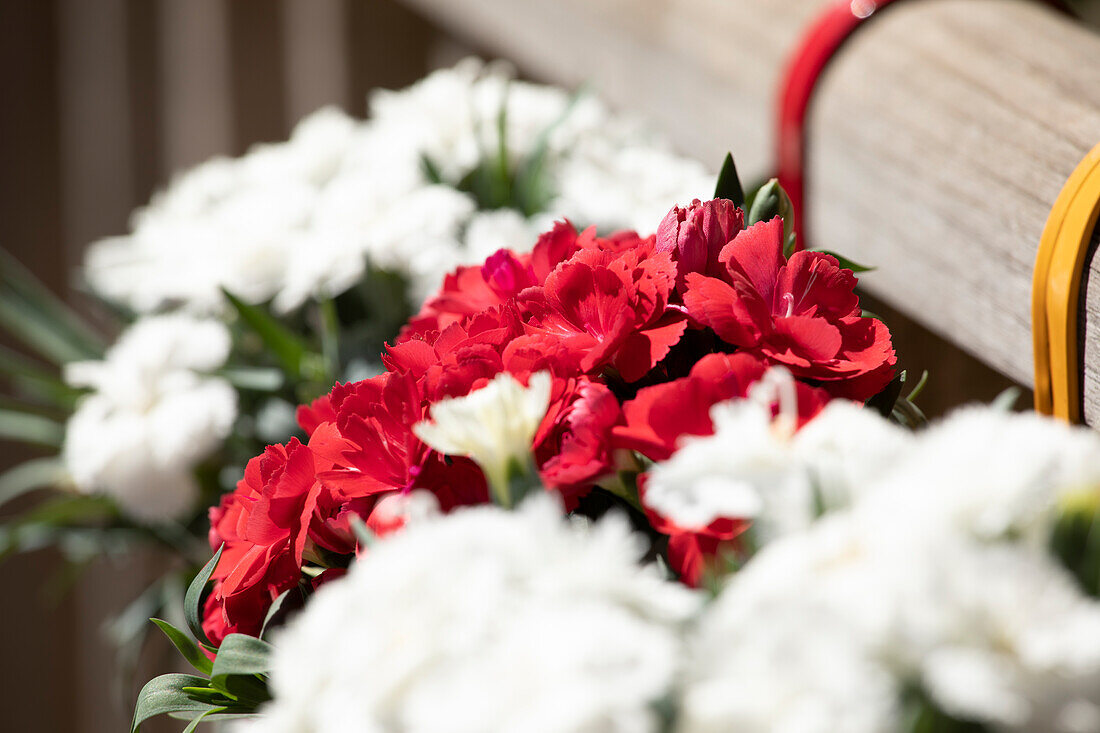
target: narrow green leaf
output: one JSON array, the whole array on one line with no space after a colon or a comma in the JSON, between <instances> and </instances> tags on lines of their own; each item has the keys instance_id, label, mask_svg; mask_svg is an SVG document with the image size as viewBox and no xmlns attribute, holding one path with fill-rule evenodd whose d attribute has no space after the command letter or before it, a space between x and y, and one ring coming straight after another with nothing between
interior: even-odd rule
<instances>
[{"instance_id":1,"label":"narrow green leaf","mask_svg":"<svg viewBox=\"0 0 1100 733\"><path fill-rule=\"evenodd\" d=\"M916 400L925 389L929 381L930 374L928 370L924 370L917 384L912 389L906 398L911 402L915 402Z\"/></svg>"},{"instance_id":2,"label":"narrow green leaf","mask_svg":"<svg viewBox=\"0 0 1100 733\"><path fill-rule=\"evenodd\" d=\"M282 608L288 596L291 592L296 590L295 587L281 593L273 602L266 615L261 627L260 638L263 639L267 633L269 624Z\"/></svg>"},{"instance_id":3,"label":"narrow green leaf","mask_svg":"<svg viewBox=\"0 0 1100 733\"><path fill-rule=\"evenodd\" d=\"M794 228L794 219L795 215L792 202L777 180L773 178L768 181L756 192L746 216L746 226L751 226L760 222L769 221L778 216L783 219L784 227L783 240L785 244L785 254L795 249Z\"/></svg>"},{"instance_id":4,"label":"narrow green leaf","mask_svg":"<svg viewBox=\"0 0 1100 733\"><path fill-rule=\"evenodd\" d=\"M119 515L117 507L109 497L98 495L86 495L73 493L63 495L37 505L32 509L22 514L15 523L17 526L36 524L63 526L75 523L104 522L117 518Z\"/></svg>"},{"instance_id":5,"label":"narrow green leaf","mask_svg":"<svg viewBox=\"0 0 1100 733\"><path fill-rule=\"evenodd\" d=\"M61 446L64 434L64 427L56 421L44 416L24 413L16 410L0 408L0 439L5 439L17 442L56 448Z\"/></svg>"},{"instance_id":6,"label":"narrow green leaf","mask_svg":"<svg viewBox=\"0 0 1100 733\"><path fill-rule=\"evenodd\" d=\"M895 376L881 392L875 395L866 401L865 406L875 410L883 417L890 417L899 398L904 381L904 373Z\"/></svg>"},{"instance_id":7,"label":"narrow green leaf","mask_svg":"<svg viewBox=\"0 0 1100 733\"><path fill-rule=\"evenodd\" d=\"M349 521L353 533L361 546L369 548L375 544L377 540L377 536L375 534L358 515L352 514Z\"/></svg>"},{"instance_id":8,"label":"narrow green leaf","mask_svg":"<svg viewBox=\"0 0 1100 733\"><path fill-rule=\"evenodd\" d=\"M142 723L153 717L171 712L188 711L204 712L214 706L196 699L182 689L188 687L205 687L208 681L204 678L185 674L165 674L151 680L145 684L138 696L131 728L131 733L138 731Z\"/></svg>"},{"instance_id":9,"label":"narrow green leaf","mask_svg":"<svg viewBox=\"0 0 1100 733\"><path fill-rule=\"evenodd\" d=\"M13 394L30 397L50 405L70 411L83 391L69 386L62 381L58 373L42 364L6 347L0 346L0 375L6 376L10 381Z\"/></svg>"},{"instance_id":10,"label":"narrow green leaf","mask_svg":"<svg viewBox=\"0 0 1100 733\"><path fill-rule=\"evenodd\" d=\"M928 419L921 409L904 397L899 397L893 407L891 414L891 418L902 425L911 429L917 429L927 425Z\"/></svg>"},{"instance_id":11,"label":"narrow green leaf","mask_svg":"<svg viewBox=\"0 0 1100 733\"><path fill-rule=\"evenodd\" d=\"M1022 394L1020 388L1014 386L1010 386L997 395L991 403L990 406L992 410L1000 412L1012 412L1014 409Z\"/></svg>"},{"instance_id":12,"label":"narrow green leaf","mask_svg":"<svg viewBox=\"0 0 1100 733\"><path fill-rule=\"evenodd\" d=\"M78 315L36 278L7 251L0 247L0 325L25 344L53 363L60 364L70 361L100 357L104 350L104 342Z\"/></svg>"},{"instance_id":13,"label":"narrow green leaf","mask_svg":"<svg viewBox=\"0 0 1100 733\"><path fill-rule=\"evenodd\" d=\"M823 254L829 255L837 259L841 268L848 269L855 273L859 273L872 271L876 269L875 267L862 265L833 251L825 249L814 249L813 251L819 252Z\"/></svg>"},{"instance_id":14,"label":"narrow green leaf","mask_svg":"<svg viewBox=\"0 0 1100 733\"><path fill-rule=\"evenodd\" d=\"M224 545L218 549L211 559L196 576L186 591L184 602L184 611L187 624L193 636L201 642L211 643L203 630L201 622L203 594L206 585L217 566L224 549Z\"/></svg>"},{"instance_id":15,"label":"narrow green leaf","mask_svg":"<svg viewBox=\"0 0 1100 733\"><path fill-rule=\"evenodd\" d=\"M301 376L304 360L309 350L304 342L294 333L260 307L248 304L223 288L223 294L245 324L257 334L291 376L297 378Z\"/></svg>"},{"instance_id":16,"label":"narrow green leaf","mask_svg":"<svg viewBox=\"0 0 1100 733\"><path fill-rule=\"evenodd\" d=\"M236 675L251 675L266 674L269 670L270 658L273 648L268 642L245 634L229 634L223 641L214 660L211 682L215 682L220 678Z\"/></svg>"},{"instance_id":17,"label":"narrow green leaf","mask_svg":"<svg viewBox=\"0 0 1100 733\"><path fill-rule=\"evenodd\" d=\"M193 733L197 726L205 720L208 716L226 711L229 708L223 707L215 707L217 708L212 708L202 713L193 719L190 722L183 731L183 733Z\"/></svg>"},{"instance_id":18,"label":"narrow green leaf","mask_svg":"<svg viewBox=\"0 0 1100 733\"><path fill-rule=\"evenodd\" d=\"M427 155L421 155L421 168L426 178L430 183L438 185L444 183L442 175L434 162Z\"/></svg>"},{"instance_id":19,"label":"narrow green leaf","mask_svg":"<svg viewBox=\"0 0 1100 733\"><path fill-rule=\"evenodd\" d=\"M235 701L235 698L228 698L223 691L211 687L201 686L199 687L185 687L181 690L190 696L194 699L212 704L223 704L227 702Z\"/></svg>"},{"instance_id":20,"label":"narrow green leaf","mask_svg":"<svg viewBox=\"0 0 1100 733\"><path fill-rule=\"evenodd\" d=\"M251 704L258 705L272 698L266 684L261 677L269 672L270 668L271 645L257 638L241 634L230 634L223 641L215 658L210 680L212 686L238 699L243 704Z\"/></svg>"},{"instance_id":21,"label":"narrow green leaf","mask_svg":"<svg viewBox=\"0 0 1100 733\"><path fill-rule=\"evenodd\" d=\"M795 232L791 232L786 238L783 252L785 260L789 260L795 251L797 251L797 240Z\"/></svg>"},{"instance_id":22,"label":"narrow green leaf","mask_svg":"<svg viewBox=\"0 0 1100 733\"><path fill-rule=\"evenodd\" d=\"M184 658L199 672L209 676L212 671L213 663L191 638L168 622L157 618L149 619L165 634Z\"/></svg>"},{"instance_id":23,"label":"narrow green leaf","mask_svg":"<svg viewBox=\"0 0 1100 733\"><path fill-rule=\"evenodd\" d=\"M318 303L322 351L325 363L325 383L331 383L336 381L340 373L340 325L335 301L329 297L320 297Z\"/></svg>"},{"instance_id":24,"label":"narrow green leaf","mask_svg":"<svg viewBox=\"0 0 1100 733\"><path fill-rule=\"evenodd\" d=\"M544 210L552 197L553 192L545 170L549 152L550 137L570 116L581 98L588 92L582 86L570 98L567 104L557 118L540 131L532 151L519 166L515 180L514 195L516 207L527 216L532 216Z\"/></svg>"},{"instance_id":25,"label":"narrow green leaf","mask_svg":"<svg viewBox=\"0 0 1100 733\"><path fill-rule=\"evenodd\" d=\"M41 488L56 486L65 481L68 475L60 458L56 457L47 457L26 461L0 474L0 506L28 492Z\"/></svg>"},{"instance_id":26,"label":"narrow green leaf","mask_svg":"<svg viewBox=\"0 0 1100 733\"><path fill-rule=\"evenodd\" d=\"M242 390L265 392L275 392L282 389L286 381L284 374L280 369L273 367L226 367L216 372L235 387Z\"/></svg>"},{"instance_id":27,"label":"narrow green leaf","mask_svg":"<svg viewBox=\"0 0 1100 733\"><path fill-rule=\"evenodd\" d=\"M727 153L719 173L713 198L727 199L733 201L736 206L743 207L745 203L745 195L732 154Z\"/></svg>"},{"instance_id":28,"label":"narrow green leaf","mask_svg":"<svg viewBox=\"0 0 1100 733\"><path fill-rule=\"evenodd\" d=\"M39 362L25 356L8 347L0 345L0 374L11 376L30 376L45 379L53 379L61 384L60 378Z\"/></svg>"},{"instance_id":29,"label":"narrow green leaf","mask_svg":"<svg viewBox=\"0 0 1100 733\"><path fill-rule=\"evenodd\" d=\"M508 91L507 87L496 119L497 145L495 169L491 178L495 201L501 209L513 203L513 182L509 165L507 131L507 114L508 110L507 101Z\"/></svg>"}]
</instances>

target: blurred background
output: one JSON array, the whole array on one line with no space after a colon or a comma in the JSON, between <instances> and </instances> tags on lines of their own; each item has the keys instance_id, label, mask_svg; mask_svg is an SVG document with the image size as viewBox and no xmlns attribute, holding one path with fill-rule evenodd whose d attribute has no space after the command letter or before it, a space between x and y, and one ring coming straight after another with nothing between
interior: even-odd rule
<instances>
[{"instance_id":1,"label":"blurred background","mask_svg":"<svg viewBox=\"0 0 1100 733\"><path fill-rule=\"evenodd\" d=\"M240 154L255 142L284 140L298 118L328 103L362 116L370 88L403 86L468 54L491 55L444 30L438 21L394 0L0 0L0 203L0 242L57 292L79 306L81 296L71 288L85 246L99 237L126 232L128 215L176 172L217 154ZM0 566L4 597L0 613L7 657L0 680L7 701L4 730L117 731L127 728L137 681L112 679L104 623L157 566L157 558L110 558L71 578L50 552L10 558ZM867 306L886 319L909 369L934 374L922 405L935 415L968 396L989 399L1010 382L879 303ZM166 669L169 657L158 643L147 648L139 680ZM0 464L9 465L27 455L0 442ZM560 81L521 67L519 72L546 81ZM178 725L160 723L149 730L176 730ZM1082 8L1096 18L1095 7Z\"/></svg>"}]
</instances>

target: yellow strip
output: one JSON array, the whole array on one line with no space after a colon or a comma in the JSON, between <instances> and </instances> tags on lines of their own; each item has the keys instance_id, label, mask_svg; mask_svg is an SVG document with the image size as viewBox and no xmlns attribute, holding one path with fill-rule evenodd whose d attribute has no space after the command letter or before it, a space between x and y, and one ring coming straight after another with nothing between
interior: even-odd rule
<instances>
[{"instance_id":1,"label":"yellow strip","mask_svg":"<svg viewBox=\"0 0 1100 733\"><path fill-rule=\"evenodd\" d=\"M1035 409L1041 413L1055 416L1072 423L1081 422L1081 403L1078 344L1078 303L1085 259L1100 210L1100 144L1087 155L1070 177L1055 203L1042 235L1034 272L1032 295L1033 342L1035 366Z\"/></svg>"}]
</instances>

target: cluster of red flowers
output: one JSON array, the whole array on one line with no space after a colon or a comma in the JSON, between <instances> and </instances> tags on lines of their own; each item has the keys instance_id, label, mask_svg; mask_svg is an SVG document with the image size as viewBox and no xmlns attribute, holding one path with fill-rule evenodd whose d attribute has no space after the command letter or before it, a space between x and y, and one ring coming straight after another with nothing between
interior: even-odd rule
<instances>
[{"instance_id":1,"label":"cluster of red flowers","mask_svg":"<svg viewBox=\"0 0 1100 733\"><path fill-rule=\"evenodd\" d=\"M481 470L468 459L439 455L419 440L411 429L439 399L468 394L504 371L525 382L533 372L548 370L553 380L550 407L531 447L542 481L572 508L599 483L628 466L636 468L635 453L655 461L671 456L681 436L711 434L710 406L740 396L772 365L784 365L799 381L801 419L809 419L833 396L865 401L890 383L895 356L883 323L861 315L852 272L825 253L800 252L784 257L782 219L744 227L744 213L731 202L719 199L672 210L650 238L624 231L602 239L591 229L579 233L566 221L542 236L530 255L498 250L482 266L461 268L449 277L383 356L388 372L367 381L336 385L330 394L299 410L299 423L310 439L271 447L250 462L237 490L211 511L210 545L225 547L206 608L205 630L215 644L229 632L257 633L274 598L303 582L315 585L342 572L332 558L349 557L358 549L350 518L359 517L379 536L401 527L387 503L415 488L435 494L443 510L490 500ZM689 583L697 579L700 558L737 533L733 521L682 530L651 514L655 529L670 535L670 563ZM304 576L303 563L327 570Z\"/></svg>"}]
</instances>

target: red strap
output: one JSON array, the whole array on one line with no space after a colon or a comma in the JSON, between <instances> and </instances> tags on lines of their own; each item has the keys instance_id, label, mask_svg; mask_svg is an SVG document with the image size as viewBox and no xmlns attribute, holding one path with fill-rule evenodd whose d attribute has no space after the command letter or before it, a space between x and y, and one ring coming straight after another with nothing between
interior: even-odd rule
<instances>
[{"instance_id":1,"label":"red strap","mask_svg":"<svg viewBox=\"0 0 1100 733\"><path fill-rule=\"evenodd\" d=\"M806 129L810 104L819 78L839 49L851 35L869 19L898 0L840 0L828 6L809 27L791 57L782 79L776 145L777 178L790 197L795 211L795 230L799 249L805 248L808 211L806 204L804 166L807 156L807 140ZM1042 0L1047 4L1067 13L1073 13L1062 0Z\"/></svg>"}]
</instances>

